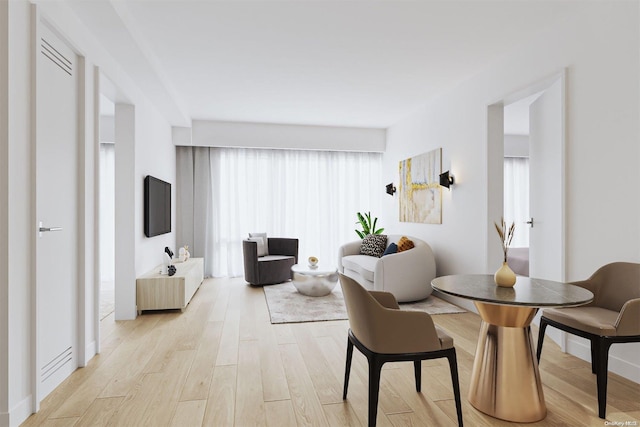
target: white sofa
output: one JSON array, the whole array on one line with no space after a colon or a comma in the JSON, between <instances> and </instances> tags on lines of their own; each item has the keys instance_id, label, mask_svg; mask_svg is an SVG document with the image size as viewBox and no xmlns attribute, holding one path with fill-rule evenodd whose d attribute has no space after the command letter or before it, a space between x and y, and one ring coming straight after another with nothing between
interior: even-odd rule
<instances>
[{"instance_id":1,"label":"white sofa","mask_svg":"<svg viewBox=\"0 0 640 427\"><path fill-rule=\"evenodd\" d=\"M360 254L361 240L350 242L340 247L338 255L338 268L340 272L355 280L368 290L391 292L399 302L417 301L427 298L432 292L431 281L436 277L436 270L435 259L431 248L425 241L409 236L405 236L414 242L415 247L409 250L393 254L386 255L380 258ZM392 243L397 243L403 235L387 235L387 247Z\"/></svg>"}]
</instances>

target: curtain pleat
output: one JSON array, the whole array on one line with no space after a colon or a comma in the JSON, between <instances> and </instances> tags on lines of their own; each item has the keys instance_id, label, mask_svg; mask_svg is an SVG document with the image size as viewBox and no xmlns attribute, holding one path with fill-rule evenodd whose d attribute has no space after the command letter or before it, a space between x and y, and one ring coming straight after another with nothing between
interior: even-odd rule
<instances>
[{"instance_id":1,"label":"curtain pleat","mask_svg":"<svg viewBox=\"0 0 640 427\"><path fill-rule=\"evenodd\" d=\"M514 235L511 246L514 247L529 247L529 226L525 223L529 218L529 159L518 157L506 157L504 160L504 219L507 224L514 222L516 226Z\"/></svg>"}]
</instances>

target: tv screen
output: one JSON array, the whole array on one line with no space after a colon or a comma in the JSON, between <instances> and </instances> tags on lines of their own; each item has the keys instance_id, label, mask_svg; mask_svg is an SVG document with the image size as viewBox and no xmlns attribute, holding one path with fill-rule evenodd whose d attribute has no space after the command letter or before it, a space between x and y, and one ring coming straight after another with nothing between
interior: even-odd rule
<instances>
[{"instance_id":1,"label":"tv screen","mask_svg":"<svg viewBox=\"0 0 640 427\"><path fill-rule=\"evenodd\" d=\"M144 232L147 237L151 237L171 232L171 184L161 180L152 176L146 176L144 180Z\"/></svg>"}]
</instances>

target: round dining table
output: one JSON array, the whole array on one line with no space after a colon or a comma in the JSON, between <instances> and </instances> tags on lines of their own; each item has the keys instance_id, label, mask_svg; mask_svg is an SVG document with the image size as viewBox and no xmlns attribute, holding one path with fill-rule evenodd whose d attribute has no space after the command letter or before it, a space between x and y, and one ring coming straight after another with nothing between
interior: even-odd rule
<instances>
[{"instance_id":1,"label":"round dining table","mask_svg":"<svg viewBox=\"0 0 640 427\"><path fill-rule=\"evenodd\" d=\"M477 409L493 417L514 422L534 422L544 419L547 413L537 360L534 350L530 327L531 322L540 308L549 307L566 307L583 305L592 301L594 295L586 289L566 283L519 276L512 288L500 287L495 284L493 275L469 274L444 276L433 279L432 285L434 289L445 294L473 301L482 320L474 361L468 398L470 403Z\"/></svg>"}]
</instances>

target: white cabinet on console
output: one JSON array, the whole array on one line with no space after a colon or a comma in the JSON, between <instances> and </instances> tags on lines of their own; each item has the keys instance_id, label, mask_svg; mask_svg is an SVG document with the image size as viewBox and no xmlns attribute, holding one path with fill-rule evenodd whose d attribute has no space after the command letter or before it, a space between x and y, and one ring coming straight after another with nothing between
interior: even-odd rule
<instances>
[{"instance_id":1,"label":"white cabinet on console","mask_svg":"<svg viewBox=\"0 0 640 427\"><path fill-rule=\"evenodd\" d=\"M176 272L173 276L158 273L164 268L162 264L152 271L136 279L137 297L137 309L139 315L144 310L177 309L184 310L203 280L203 258L191 258L184 262L175 262Z\"/></svg>"}]
</instances>

